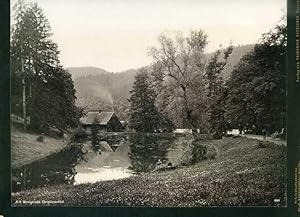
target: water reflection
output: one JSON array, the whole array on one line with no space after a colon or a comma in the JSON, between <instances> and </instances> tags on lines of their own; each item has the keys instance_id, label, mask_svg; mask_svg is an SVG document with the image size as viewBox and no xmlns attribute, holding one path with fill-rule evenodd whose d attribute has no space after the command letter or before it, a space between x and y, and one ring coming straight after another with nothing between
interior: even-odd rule
<instances>
[{"instance_id":1,"label":"water reflection","mask_svg":"<svg viewBox=\"0 0 300 217\"><path fill-rule=\"evenodd\" d=\"M99 181L104 181L124 178L138 174L155 170L159 161L165 163L170 162L174 165L180 164L180 160L183 153L183 148L179 144L183 144L172 135L150 134L133 134L129 136L118 136L99 138L99 145L93 146L89 140L84 141L84 143L73 145L68 148L41 161L33 163L22 168L13 170L13 192L31 188L53 185L62 184L75 185L85 183L93 183Z\"/></svg>"},{"instance_id":2,"label":"water reflection","mask_svg":"<svg viewBox=\"0 0 300 217\"><path fill-rule=\"evenodd\" d=\"M12 169L12 191L14 192L22 190L27 189L45 186L61 184L73 184L76 173L74 166L79 162L84 160L84 155L82 149L82 145L77 144L69 147L58 153L56 153L43 160L35 162L29 165L16 169Z\"/></svg>"},{"instance_id":3,"label":"water reflection","mask_svg":"<svg viewBox=\"0 0 300 217\"><path fill-rule=\"evenodd\" d=\"M168 162L167 154L172 142L174 138L170 136L166 137L160 136L156 134L136 134L130 137L129 144L130 148L129 157L131 161L131 165L132 166L128 167L137 173L153 171L156 167L159 161L164 162Z\"/></svg>"},{"instance_id":4,"label":"water reflection","mask_svg":"<svg viewBox=\"0 0 300 217\"><path fill-rule=\"evenodd\" d=\"M75 177L75 184L89 183L93 183L98 181L102 181L118 179L125 178L133 175L132 171L128 169L131 165L128 156L129 148L127 143L123 142L112 144L110 144L106 141L100 141L99 146L96 152L94 147L93 149L91 144L86 143L84 147L87 151L85 155L87 161L83 161L76 165L75 169L77 173Z\"/></svg>"}]
</instances>

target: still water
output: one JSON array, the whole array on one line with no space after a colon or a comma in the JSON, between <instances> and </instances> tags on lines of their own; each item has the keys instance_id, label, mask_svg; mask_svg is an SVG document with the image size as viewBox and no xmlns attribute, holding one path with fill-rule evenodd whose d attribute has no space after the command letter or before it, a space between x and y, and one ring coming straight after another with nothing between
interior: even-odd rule
<instances>
[{"instance_id":1,"label":"still water","mask_svg":"<svg viewBox=\"0 0 300 217\"><path fill-rule=\"evenodd\" d=\"M93 146L89 140L83 142L74 144L68 148L56 154L50 156L46 159L18 169L13 170L13 190L14 192L26 189L61 184L76 185L86 183L94 183L100 181L105 181L125 178L154 171L158 168L165 168L168 164L172 167L178 166L182 159L187 139L182 137L155 135L140 135L136 134L129 137L121 137L107 138L99 142L98 146Z\"/></svg>"},{"instance_id":2,"label":"still water","mask_svg":"<svg viewBox=\"0 0 300 217\"><path fill-rule=\"evenodd\" d=\"M76 174L74 178L75 178L75 184L87 183L91 183L95 182L116 179L125 178L133 175L133 171L129 169L131 165L128 153L129 153L130 149L128 144L123 144L114 150L110 146L106 141L101 141L98 150L93 149L93 147L88 143L84 145L85 160L81 161L75 167Z\"/></svg>"}]
</instances>

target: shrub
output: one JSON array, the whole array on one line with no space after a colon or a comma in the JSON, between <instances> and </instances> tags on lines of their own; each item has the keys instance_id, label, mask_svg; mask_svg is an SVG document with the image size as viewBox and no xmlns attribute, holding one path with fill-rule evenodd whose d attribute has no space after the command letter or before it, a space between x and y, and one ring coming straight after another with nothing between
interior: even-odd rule
<instances>
[{"instance_id":1,"label":"shrub","mask_svg":"<svg viewBox=\"0 0 300 217\"><path fill-rule=\"evenodd\" d=\"M35 139L39 142L44 142L45 138L43 135L40 135Z\"/></svg>"},{"instance_id":2,"label":"shrub","mask_svg":"<svg viewBox=\"0 0 300 217\"><path fill-rule=\"evenodd\" d=\"M218 139L222 139L222 134L217 132L213 134L212 138L218 140Z\"/></svg>"},{"instance_id":3,"label":"shrub","mask_svg":"<svg viewBox=\"0 0 300 217\"><path fill-rule=\"evenodd\" d=\"M215 159L218 154L218 152L217 148L213 145L205 145L207 148L207 152L205 157L207 158L205 159Z\"/></svg>"},{"instance_id":4,"label":"shrub","mask_svg":"<svg viewBox=\"0 0 300 217\"><path fill-rule=\"evenodd\" d=\"M181 165L186 166L197 163L198 162L209 159L215 159L218 154L218 152L217 148L213 145L202 144L200 143L204 141L193 141L185 146L186 148L182 157L181 158Z\"/></svg>"},{"instance_id":5,"label":"shrub","mask_svg":"<svg viewBox=\"0 0 300 217\"><path fill-rule=\"evenodd\" d=\"M44 131L44 132L46 135L54 138L57 139L63 138L64 136L63 131L62 133L59 129L52 127L50 127L50 128Z\"/></svg>"},{"instance_id":6,"label":"shrub","mask_svg":"<svg viewBox=\"0 0 300 217\"><path fill-rule=\"evenodd\" d=\"M73 134L72 139L75 140L79 140L87 138L88 135L87 134L86 130L84 128L80 127L76 128Z\"/></svg>"},{"instance_id":7,"label":"shrub","mask_svg":"<svg viewBox=\"0 0 300 217\"><path fill-rule=\"evenodd\" d=\"M184 142L186 143L182 146L185 147L184 153L183 154L180 160L181 161L181 165L186 166L191 164L193 153L193 147L194 147L192 143L193 142Z\"/></svg>"},{"instance_id":8,"label":"shrub","mask_svg":"<svg viewBox=\"0 0 300 217\"><path fill-rule=\"evenodd\" d=\"M200 144L198 141L194 141L193 143L192 141L193 146L192 153L192 158L191 163L196 163L201 161L207 159L206 153L207 155L207 146L205 145Z\"/></svg>"}]
</instances>

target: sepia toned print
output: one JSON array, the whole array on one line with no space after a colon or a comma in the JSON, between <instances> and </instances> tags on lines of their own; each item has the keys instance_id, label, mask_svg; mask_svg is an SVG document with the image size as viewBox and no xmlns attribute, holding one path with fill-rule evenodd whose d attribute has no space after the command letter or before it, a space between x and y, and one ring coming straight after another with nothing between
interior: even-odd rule
<instances>
[{"instance_id":1,"label":"sepia toned print","mask_svg":"<svg viewBox=\"0 0 300 217\"><path fill-rule=\"evenodd\" d=\"M11 184L13 206L73 206L77 207L128 206L161 207L249 207L286 207L286 189L286 58L287 32L284 1L247 2L231 1L142 1L68 1L64 2L40 0L35 2L19 0L11 2L12 13L11 32Z\"/></svg>"}]
</instances>

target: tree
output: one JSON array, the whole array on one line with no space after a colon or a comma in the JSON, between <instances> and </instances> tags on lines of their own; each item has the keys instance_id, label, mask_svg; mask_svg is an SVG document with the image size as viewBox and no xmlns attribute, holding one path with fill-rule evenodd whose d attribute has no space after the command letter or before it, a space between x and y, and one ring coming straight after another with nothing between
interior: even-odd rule
<instances>
[{"instance_id":1,"label":"tree","mask_svg":"<svg viewBox=\"0 0 300 217\"><path fill-rule=\"evenodd\" d=\"M151 87L147 73L146 69L144 67L135 77L135 82L134 80L133 88L130 92L131 96L129 100L130 104L130 112L129 127L137 132L155 132L160 129L165 129L165 128L169 129L172 125L168 118L158 111L158 110L155 106L155 93Z\"/></svg>"},{"instance_id":2,"label":"tree","mask_svg":"<svg viewBox=\"0 0 300 217\"><path fill-rule=\"evenodd\" d=\"M207 81L207 85L209 102L209 119L210 127L214 132L220 136L226 128L226 124L224 114L225 116L225 106L226 90L225 86L224 81L221 76L221 73L226 65L229 57L233 50L233 46L229 46L228 48L223 51L223 56L221 50L217 50L212 56L209 61L206 67L206 72L205 77Z\"/></svg>"},{"instance_id":3,"label":"tree","mask_svg":"<svg viewBox=\"0 0 300 217\"><path fill-rule=\"evenodd\" d=\"M153 75L157 82L158 83L163 83L164 91L166 93L166 97L169 102L168 104L178 103L184 112L183 122L188 128L192 128L195 133L195 129L205 125L206 121L206 108L205 104L206 100L205 81L204 82L205 66L204 49L207 44L207 35L201 30L197 31L191 31L189 36L185 37L180 33L178 33L174 40L170 37L162 34L159 38L160 46L151 48L150 53L154 60L153 68Z\"/></svg>"},{"instance_id":4,"label":"tree","mask_svg":"<svg viewBox=\"0 0 300 217\"><path fill-rule=\"evenodd\" d=\"M231 76L227 83L228 89L228 93L226 117L232 126L249 129L252 128L257 133L261 133L262 129L264 128L270 132L277 130L280 130L285 127L285 116L286 112L285 107L286 93L285 89L286 85L285 63L286 31L286 25L278 25L268 33L263 35L260 43L256 44L253 51L243 57L233 71Z\"/></svg>"},{"instance_id":5,"label":"tree","mask_svg":"<svg viewBox=\"0 0 300 217\"><path fill-rule=\"evenodd\" d=\"M93 148L97 148L98 145L99 147L99 140L98 135L99 129L98 127L99 121L96 117L92 124L91 133L91 139Z\"/></svg>"},{"instance_id":6,"label":"tree","mask_svg":"<svg viewBox=\"0 0 300 217\"><path fill-rule=\"evenodd\" d=\"M29 110L35 112L31 112L31 127L34 129L46 129L52 126L56 127L62 131L70 127L74 127L78 125L78 120L81 115L80 110L75 105L75 91L73 83L71 76L67 71L62 68L56 68L54 75L48 78L47 83L45 83L38 79L33 80L32 85L32 92L33 92L29 106ZM40 94L33 94L38 93Z\"/></svg>"},{"instance_id":7,"label":"tree","mask_svg":"<svg viewBox=\"0 0 300 217\"><path fill-rule=\"evenodd\" d=\"M14 6L14 22L12 28L11 53L12 103L12 112L22 116L27 121L27 114L30 118L30 128L33 130L39 130L46 129L50 126L54 126L60 129L65 129L74 125L78 118L78 109L74 106L75 98L75 92L72 80L68 72L64 70L60 64L58 56L58 47L51 39L51 29L47 19L44 15L42 9L35 3L26 3L21 0Z\"/></svg>"}]
</instances>

